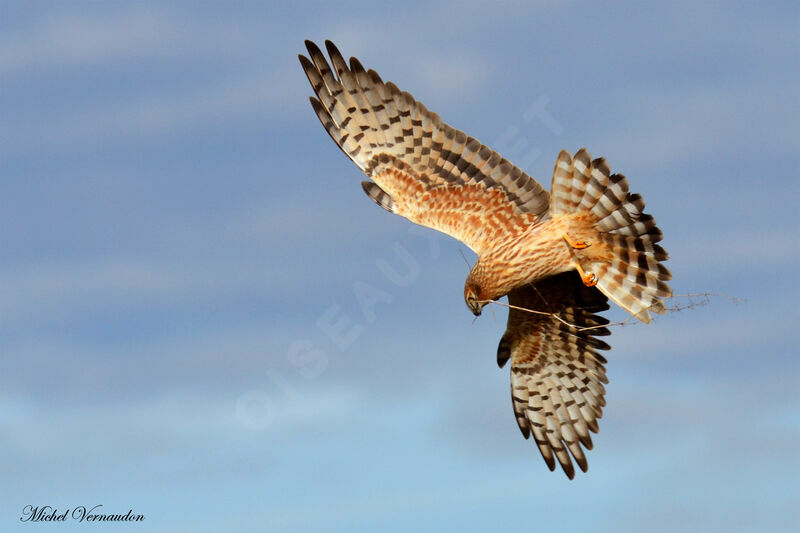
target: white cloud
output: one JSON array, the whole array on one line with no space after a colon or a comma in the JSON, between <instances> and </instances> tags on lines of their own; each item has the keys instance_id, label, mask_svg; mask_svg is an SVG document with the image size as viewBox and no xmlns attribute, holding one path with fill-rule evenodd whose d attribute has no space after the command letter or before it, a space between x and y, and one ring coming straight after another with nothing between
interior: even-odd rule
<instances>
[{"instance_id":1,"label":"white cloud","mask_svg":"<svg viewBox=\"0 0 800 533\"><path fill-rule=\"evenodd\" d=\"M607 124L602 126L607 133L609 151L630 154L626 159L626 165L648 166L670 164L694 158L730 157L731 153L750 157L755 152L772 155L796 153L800 146L800 130L792 122L791 114L785 113L789 103L786 86L778 87L771 80L743 79L734 84L724 80L703 85L679 86L637 86L625 93L625 100L617 106L618 122L611 127ZM798 86L797 81L787 80L788 85Z\"/></svg>"},{"instance_id":2,"label":"white cloud","mask_svg":"<svg viewBox=\"0 0 800 533\"><path fill-rule=\"evenodd\" d=\"M755 220L752 226L738 231L731 231L711 233L685 233L670 239L669 250L671 257L667 264L674 274L681 272L693 276L717 276L724 275L726 279L768 270L791 269L793 265L797 265L797 256L794 248L787 244L795 240L796 231L788 227L769 226L774 220ZM732 270L734 264L736 269Z\"/></svg>"},{"instance_id":3,"label":"white cloud","mask_svg":"<svg viewBox=\"0 0 800 533\"><path fill-rule=\"evenodd\" d=\"M481 50L477 43L471 44L466 41L450 41L449 45L431 48L430 41L408 38L408 27L401 23L385 26L376 26L372 20L366 18L360 21L348 20L347 24L335 24L322 39L330 38L346 58L354 56L360 60L366 69L375 69L384 81L392 81L401 89L410 93L435 111L443 105L454 104L449 95L458 95L458 101L468 101L482 94L491 83L491 55ZM428 19L432 24L427 25L422 21L416 21L419 26L416 31L430 31L423 28L438 25L438 18L432 14ZM441 8L448 11L448 17L452 8ZM322 40L318 45L324 48Z\"/></svg>"},{"instance_id":4,"label":"white cloud","mask_svg":"<svg viewBox=\"0 0 800 533\"><path fill-rule=\"evenodd\" d=\"M6 472L13 471L15 477L26 477L26 485L36 486L54 478L60 479L77 470L92 469L95 464L120 463L121 468L134 469L144 461L156 462L170 458L170 467L173 473L188 475L180 458L200 453L206 454L227 448L234 442L243 449L256 448L280 448L280 443L298 432L334 427L337 419L347 415L357 404L355 394L342 388L328 389L319 388L304 390L296 397L273 395L273 410L269 425L258 431L250 430L237 413L235 398L228 391L224 394L170 392L154 394L126 401L104 399L91 403L61 405L56 409L14 400L0 399L0 422L13 424L16 430L4 438L4 456L14 464L6 463ZM212 468L204 474L223 478L240 474L234 468ZM229 456L224 459L230 466L239 458ZM21 423L33 420L37 423Z\"/></svg>"},{"instance_id":5,"label":"white cloud","mask_svg":"<svg viewBox=\"0 0 800 533\"><path fill-rule=\"evenodd\" d=\"M376 263L380 258L397 265L397 256L392 247L398 243L411 254L418 268L450 268L456 264L462 274L454 242L439 234L411 235L407 221L392 218L375 208L376 223L365 226L362 218L342 216L341 209L331 203L310 211L300 204L261 205L243 208L227 217L208 217L200 221L192 219L159 224L146 230L150 242L141 249L124 249L114 246L111 250L69 259L54 258L46 262L27 262L0 271L3 294L0 304L0 323L7 326L28 324L103 307L178 305L187 302L212 301L241 294L260 294L263 298L294 295L297 289L308 295L348 292L353 282L367 275L381 275ZM365 251L362 257L332 262L323 267L317 263L320 257L342 256L341 250L355 251L360 248ZM429 246L433 242L448 254L434 258ZM362 204L372 210L365 196ZM364 250L364 242L370 242L370 250Z\"/></svg>"},{"instance_id":6,"label":"white cloud","mask_svg":"<svg viewBox=\"0 0 800 533\"><path fill-rule=\"evenodd\" d=\"M82 66L134 58L154 54L166 48L170 33L169 24L164 16L153 12L135 12L94 15L82 15L68 14L43 18L33 27L23 27L12 33L7 33L0 41L0 72L9 75L16 71L43 68Z\"/></svg>"},{"instance_id":7,"label":"white cloud","mask_svg":"<svg viewBox=\"0 0 800 533\"><path fill-rule=\"evenodd\" d=\"M0 136L7 146L48 147L94 146L98 144L133 139L159 139L180 132L211 127L237 120L260 120L266 122L276 117L298 112L306 104L303 99L294 97L302 81L299 67L268 57L255 68L248 67L255 50L253 40L263 44L264 27L253 22L221 27L213 21L156 10L133 11L47 17L0 40L0 72L17 77L38 70L53 72L74 67L119 67L133 60L170 64L175 68L185 64L187 72L197 72L191 64L201 53L206 68L227 70L226 74L211 82L193 75L182 80L183 88L164 88L150 94L120 92L114 100L94 101L89 92L68 105L52 107L59 102L59 95L37 107L35 119L26 109L11 110L1 124ZM104 94L101 86L97 94Z\"/></svg>"},{"instance_id":8,"label":"white cloud","mask_svg":"<svg viewBox=\"0 0 800 533\"><path fill-rule=\"evenodd\" d=\"M90 104L81 108L68 108L57 115L49 115L46 122L25 120L22 116L13 124L5 120L0 135L8 145L41 148L63 148L138 140L158 141L177 134L200 130L209 130L232 122L260 120L265 124L277 117L299 111L303 102L299 99L292 99L293 85L288 74L258 72L248 76L193 88L186 93L166 93L161 95L101 104Z\"/></svg>"},{"instance_id":9,"label":"white cloud","mask_svg":"<svg viewBox=\"0 0 800 533\"><path fill-rule=\"evenodd\" d=\"M200 54L207 59L240 55L246 57L253 52L254 39L264 38L265 24L272 22L271 18L233 21L216 20L192 9L170 10L163 7L126 6L122 9L98 4L95 12L50 14L36 18L32 24L20 26L17 31L6 33L0 40L0 71L8 74L31 70L111 65L142 59L154 59L158 60L196 57Z\"/></svg>"}]
</instances>

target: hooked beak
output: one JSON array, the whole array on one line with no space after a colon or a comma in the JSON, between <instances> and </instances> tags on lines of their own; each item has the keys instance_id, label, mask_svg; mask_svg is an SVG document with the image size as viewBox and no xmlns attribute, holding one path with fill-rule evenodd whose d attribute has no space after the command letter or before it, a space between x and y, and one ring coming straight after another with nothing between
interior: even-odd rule
<instances>
[{"instance_id":1,"label":"hooked beak","mask_svg":"<svg viewBox=\"0 0 800 533\"><path fill-rule=\"evenodd\" d=\"M483 305L479 302L475 302L473 305L469 306L471 311L476 317L481 315Z\"/></svg>"}]
</instances>

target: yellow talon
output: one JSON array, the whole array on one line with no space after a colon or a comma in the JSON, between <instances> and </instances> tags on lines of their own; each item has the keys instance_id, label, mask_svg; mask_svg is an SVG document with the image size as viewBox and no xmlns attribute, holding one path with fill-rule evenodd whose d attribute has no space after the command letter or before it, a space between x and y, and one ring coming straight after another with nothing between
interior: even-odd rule
<instances>
[{"instance_id":1,"label":"yellow talon","mask_svg":"<svg viewBox=\"0 0 800 533\"><path fill-rule=\"evenodd\" d=\"M581 250L587 248L592 244L585 241L572 241L568 235L564 233L563 237L569 246L575 249Z\"/></svg>"},{"instance_id":2,"label":"yellow talon","mask_svg":"<svg viewBox=\"0 0 800 533\"><path fill-rule=\"evenodd\" d=\"M593 273L587 273L583 270L579 264L576 264L576 269L581 277L584 284L588 287L592 287L598 284L598 280L597 276Z\"/></svg>"}]
</instances>

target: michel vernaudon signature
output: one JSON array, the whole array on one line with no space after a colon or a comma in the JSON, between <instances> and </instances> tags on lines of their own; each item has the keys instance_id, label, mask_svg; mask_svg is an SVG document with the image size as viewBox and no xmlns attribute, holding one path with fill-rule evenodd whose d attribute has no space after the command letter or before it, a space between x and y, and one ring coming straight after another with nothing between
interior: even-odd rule
<instances>
[{"instance_id":1,"label":"michel vernaudon signature","mask_svg":"<svg viewBox=\"0 0 800 533\"><path fill-rule=\"evenodd\" d=\"M56 508L49 506L40 506L26 505L23 509L20 517L20 521L25 522L65 522L69 520L81 522L115 521L136 522L143 521L145 517L141 514L135 514L131 508L126 514L106 514L99 511L103 504L100 504L90 508L83 506L79 506L60 511Z\"/></svg>"}]
</instances>

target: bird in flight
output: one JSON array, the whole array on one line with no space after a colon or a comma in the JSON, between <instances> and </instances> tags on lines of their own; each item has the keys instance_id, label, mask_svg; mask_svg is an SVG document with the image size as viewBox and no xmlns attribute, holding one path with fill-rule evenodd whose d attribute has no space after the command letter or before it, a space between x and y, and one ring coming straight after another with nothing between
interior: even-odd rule
<instances>
[{"instance_id":1,"label":"bird in flight","mask_svg":"<svg viewBox=\"0 0 800 533\"><path fill-rule=\"evenodd\" d=\"M464 296L467 306L477 317L485 305L507 295L510 308L506 330L497 349L497 363L501 368L510 360L512 407L524 438L532 436L551 472L558 462L570 480L575 474L573 459L584 473L589 469L584 450L593 448L590 432L596 433L605 402L606 360L599 352L610 348L601 338L610 334L607 319L597 314L609 308L608 298L644 323L651 322L650 312L664 313L663 299L671 296L665 250L657 244L663 237L652 216L643 212L645 205L641 195L630 193L627 178L612 172L604 158L593 159L585 148L573 154L563 150L556 159L550 194L529 175L474 138L446 124L438 115L352 57L347 63L333 42L326 41L330 64L318 46L306 40L309 57L298 55L315 95L309 98L314 111L331 138L369 179L361 182L364 192L381 207L416 223L442 232L463 242L479 256L465 281Z\"/></svg>"}]
</instances>

